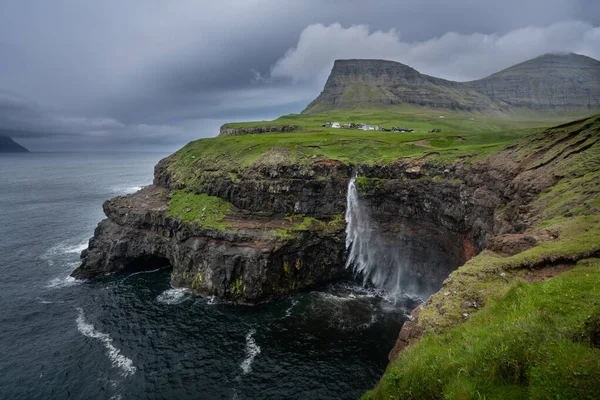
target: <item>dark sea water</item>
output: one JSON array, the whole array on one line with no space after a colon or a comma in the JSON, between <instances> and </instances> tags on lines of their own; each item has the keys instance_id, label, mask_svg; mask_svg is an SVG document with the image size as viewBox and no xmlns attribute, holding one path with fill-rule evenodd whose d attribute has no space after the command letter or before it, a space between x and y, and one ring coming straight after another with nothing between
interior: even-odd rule
<instances>
[{"instance_id":1,"label":"dark sea water","mask_svg":"<svg viewBox=\"0 0 600 400\"><path fill-rule=\"evenodd\" d=\"M101 279L81 282L68 278L97 223L104 217L101 207L103 200L136 190L152 181L153 167L163 154L34 153L13 155L0 153L0 399L355 399L376 383L386 366L387 356L408 313L417 303L407 298L391 299L374 290L364 289L352 282L340 283L257 307L237 307L194 296L184 290L170 288L170 268L109 276Z\"/></svg>"}]
</instances>

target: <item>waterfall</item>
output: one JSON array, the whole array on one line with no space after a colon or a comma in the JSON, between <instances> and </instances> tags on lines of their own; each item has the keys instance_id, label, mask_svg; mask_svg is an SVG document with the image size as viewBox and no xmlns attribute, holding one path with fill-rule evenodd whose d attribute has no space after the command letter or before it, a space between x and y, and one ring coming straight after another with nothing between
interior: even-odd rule
<instances>
[{"instance_id":1,"label":"waterfall","mask_svg":"<svg viewBox=\"0 0 600 400\"><path fill-rule=\"evenodd\" d=\"M347 196L347 205L345 217L346 223L346 241L347 257L346 268L351 268L357 277L362 277L364 285L371 284L392 294L398 294L406 291L408 282L402 282L402 272L405 261L401 246L396 243L387 243L379 233L371 218L368 208L363 205L358 195L356 187L356 177L354 176L349 180Z\"/></svg>"}]
</instances>

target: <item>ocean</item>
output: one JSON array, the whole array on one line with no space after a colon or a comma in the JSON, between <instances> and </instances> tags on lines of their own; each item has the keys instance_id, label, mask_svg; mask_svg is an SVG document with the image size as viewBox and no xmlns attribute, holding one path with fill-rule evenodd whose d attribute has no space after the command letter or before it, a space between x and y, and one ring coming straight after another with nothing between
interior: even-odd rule
<instances>
[{"instance_id":1,"label":"ocean","mask_svg":"<svg viewBox=\"0 0 600 400\"><path fill-rule=\"evenodd\" d=\"M354 282L341 282L297 294L260 306L235 306L196 296L183 289L170 287L170 268L116 274L90 281L75 281L68 276L78 265L80 252L85 249L97 223L104 218L101 202L115 196L131 193L152 182L153 167L165 154L143 153L29 153L0 155L0 399L356 399L376 383L387 365L387 356L409 311L417 305L418 300L409 298L390 298L378 289L365 288Z\"/></svg>"}]
</instances>

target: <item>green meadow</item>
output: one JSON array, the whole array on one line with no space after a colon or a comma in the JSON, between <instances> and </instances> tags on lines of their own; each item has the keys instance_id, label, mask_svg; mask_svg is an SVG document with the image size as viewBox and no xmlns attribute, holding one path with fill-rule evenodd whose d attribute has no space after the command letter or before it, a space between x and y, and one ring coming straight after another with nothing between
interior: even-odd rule
<instances>
[{"instance_id":1,"label":"green meadow","mask_svg":"<svg viewBox=\"0 0 600 400\"><path fill-rule=\"evenodd\" d=\"M417 158L433 152L439 153L439 162L446 162L464 156L468 161L480 158L534 131L573 119L568 117L536 114L505 115L491 116L486 114L430 110L407 106L387 109L369 110L351 110L317 114L289 114L272 121L243 122L226 124L230 128L282 125L295 125L300 127L298 131L283 133L263 133L202 139L189 143L177 153L177 162L181 167L191 164L227 171L237 172L255 163L271 163L276 162L305 164L320 159L336 160L353 165L368 163L389 162L402 157ZM330 121L344 123L365 123L390 128L397 126L416 130L410 133L400 132L369 131L323 127L322 124ZM434 129L441 129L440 133L428 133Z\"/></svg>"}]
</instances>

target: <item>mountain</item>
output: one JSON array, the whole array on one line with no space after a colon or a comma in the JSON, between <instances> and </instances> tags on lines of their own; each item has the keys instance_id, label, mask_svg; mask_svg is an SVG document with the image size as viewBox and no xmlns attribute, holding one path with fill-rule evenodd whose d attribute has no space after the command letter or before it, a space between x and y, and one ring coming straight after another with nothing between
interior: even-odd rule
<instances>
[{"instance_id":1,"label":"mountain","mask_svg":"<svg viewBox=\"0 0 600 400\"><path fill-rule=\"evenodd\" d=\"M12 138L5 136L0 136L0 153L18 153L29 152L29 150L15 142Z\"/></svg>"},{"instance_id":2,"label":"mountain","mask_svg":"<svg viewBox=\"0 0 600 400\"><path fill-rule=\"evenodd\" d=\"M323 91L315 100L308 105L305 112L312 112L330 109L345 109L359 106L366 107L383 104L393 105L400 104L414 104L436 108L442 108L472 110L492 109L499 108L489 98L457 82L450 81L422 74L408 66L397 62L382 60L355 60L336 60L334 66Z\"/></svg>"},{"instance_id":3,"label":"mountain","mask_svg":"<svg viewBox=\"0 0 600 400\"><path fill-rule=\"evenodd\" d=\"M571 53L569 54L547 54L508 68L483 79L465 83L466 87L477 91L487 96L494 101L505 102L514 107L523 107L538 110L557 108L579 108L600 109L600 61L581 55Z\"/></svg>"},{"instance_id":4,"label":"mountain","mask_svg":"<svg viewBox=\"0 0 600 400\"><path fill-rule=\"evenodd\" d=\"M522 108L536 110L583 108L600 111L600 61L585 56L572 54L547 54L514 66L482 79L469 82L455 82L422 74L409 66L397 62L381 60L337 60L322 92L303 112L312 113L335 109L370 108L386 105L412 104L434 108L455 109L467 111L507 111L514 108Z\"/></svg>"}]
</instances>

